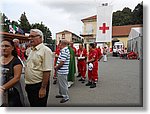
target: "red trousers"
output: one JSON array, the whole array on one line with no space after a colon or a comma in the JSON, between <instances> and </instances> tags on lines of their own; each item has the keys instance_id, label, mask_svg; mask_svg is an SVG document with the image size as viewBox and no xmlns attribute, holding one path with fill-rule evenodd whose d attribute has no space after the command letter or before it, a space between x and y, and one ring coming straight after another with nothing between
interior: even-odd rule
<instances>
[{"instance_id":1,"label":"red trousers","mask_svg":"<svg viewBox=\"0 0 150 114\"><path fill-rule=\"evenodd\" d=\"M78 71L81 75L84 80L86 78L85 74L86 76L86 61L84 60L79 60L78 63Z\"/></svg>"},{"instance_id":2,"label":"red trousers","mask_svg":"<svg viewBox=\"0 0 150 114\"><path fill-rule=\"evenodd\" d=\"M98 80L98 62L94 62L93 64L93 68L90 72L90 70L88 70L88 80L90 81L97 82Z\"/></svg>"}]
</instances>

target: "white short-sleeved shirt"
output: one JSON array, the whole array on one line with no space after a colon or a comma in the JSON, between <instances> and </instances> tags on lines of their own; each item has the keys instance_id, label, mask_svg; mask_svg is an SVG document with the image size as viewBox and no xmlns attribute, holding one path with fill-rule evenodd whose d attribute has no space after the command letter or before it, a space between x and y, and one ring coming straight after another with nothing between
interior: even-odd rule
<instances>
[{"instance_id":1,"label":"white short-sleeved shirt","mask_svg":"<svg viewBox=\"0 0 150 114\"><path fill-rule=\"evenodd\" d=\"M25 69L25 83L28 84L33 84L37 83L42 82L43 76L43 72L46 71L51 71L52 69L52 53L51 49L50 49L42 43L38 45L33 49L32 49L26 62Z\"/></svg>"}]
</instances>

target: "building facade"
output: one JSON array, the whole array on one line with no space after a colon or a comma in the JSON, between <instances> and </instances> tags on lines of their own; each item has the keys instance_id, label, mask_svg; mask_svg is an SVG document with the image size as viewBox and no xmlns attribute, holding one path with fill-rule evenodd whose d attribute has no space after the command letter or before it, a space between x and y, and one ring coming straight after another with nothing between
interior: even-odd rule
<instances>
[{"instance_id":1,"label":"building facade","mask_svg":"<svg viewBox=\"0 0 150 114\"><path fill-rule=\"evenodd\" d=\"M82 21L84 25L83 26L83 30L82 34L79 35L82 36L84 39L84 43L86 43L95 42L96 38L96 34L97 30L96 32L97 28L96 30L97 26L96 19L96 15L91 17L90 17L80 20Z\"/></svg>"},{"instance_id":2,"label":"building facade","mask_svg":"<svg viewBox=\"0 0 150 114\"><path fill-rule=\"evenodd\" d=\"M95 15L87 18L85 18L81 20L83 23L83 30L82 34L79 35L82 36L84 39L84 43L88 45L90 42L94 42L96 41L97 25L97 16ZM112 29L112 42L107 42L108 47L112 48L114 43L118 41L123 42L124 46L127 47L127 43L129 34L132 27L140 27L143 25L126 25L124 26L113 26Z\"/></svg>"},{"instance_id":3,"label":"building facade","mask_svg":"<svg viewBox=\"0 0 150 114\"><path fill-rule=\"evenodd\" d=\"M64 30L64 31L56 33L56 45L58 45L60 40L65 39L70 42L81 42L82 41L81 37L67 30Z\"/></svg>"}]
</instances>

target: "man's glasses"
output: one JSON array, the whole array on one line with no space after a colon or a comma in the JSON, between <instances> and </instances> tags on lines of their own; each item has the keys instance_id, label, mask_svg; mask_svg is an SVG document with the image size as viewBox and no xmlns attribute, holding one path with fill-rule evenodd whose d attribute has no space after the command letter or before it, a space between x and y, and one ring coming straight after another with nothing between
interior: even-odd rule
<instances>
[{"instance_id":1,"label":"man's glasses","mask_svg":"<svg viewBox=\"0 0 150 114\"><path fill-rule=\"evenodd\" d=\"M29 35L29 38L34 38L38 36L41 36L39 35Z\"/></svg>"}]
</instances>

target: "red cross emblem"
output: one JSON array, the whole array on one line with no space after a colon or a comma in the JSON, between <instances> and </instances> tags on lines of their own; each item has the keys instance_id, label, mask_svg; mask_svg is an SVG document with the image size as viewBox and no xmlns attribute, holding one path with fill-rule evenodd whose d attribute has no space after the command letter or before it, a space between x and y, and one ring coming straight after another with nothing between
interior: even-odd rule
<instances>
[{"instance_id":1,"label":"red cross emblem","mask_svg":"<svg viewBox=\"0 0 150 114\"><path fill-rule=\"evenodd\" d=\"M106 23L103 23L103 26L98 28L100 29L98 30L102 30L102 33L105 34L107 29L108 31L109 29L109 27L106 27Z\"/></svg>"}]
</instances>

